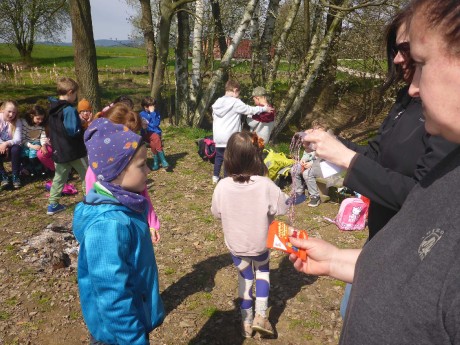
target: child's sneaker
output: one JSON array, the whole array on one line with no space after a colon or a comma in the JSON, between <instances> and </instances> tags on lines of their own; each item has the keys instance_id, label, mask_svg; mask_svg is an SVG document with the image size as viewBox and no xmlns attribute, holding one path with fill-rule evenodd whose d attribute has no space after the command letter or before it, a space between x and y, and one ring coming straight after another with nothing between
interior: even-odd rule
<instances>
[{"instance_id":1,"label":"child's sneaker","mask_svg":"<svg viewBox=\"0 0 460 345\"><path fill-rule=\"evenodd\" d=\"M267 318L262 316L258 314L256 314L253 321L252 330L260 333L263 335L274 335L274 331L272 326Z\"/></svg>"},{"instance_id":2,"label":"child's sneaker","mask_svg":"<svg viewBox=\"0 0 460 345\"><path fill-rule=\"evenodd\" d=\"M294 195L287 199L286 204L288 205L292 205L294 202L294 205L297 205L302 203L306 201L306 195L302 193L298 193L300 194L296 194L294 198Z\"/></svg>"},{"instance_id":3,"label":"child's sneaker","mask_svg":"<svg viewBox=\"0 0 460 345\"><path fill-rule=\"evenodd\" d=\"M19 176L15 175L13 175L12 178L13 187L16 189L20 188L21 186L21 182Z\"/></svg>"},{"instance_id":4,"label":"child's sneaker","mask_svg":"<svg viewBox=\"0 0 460 345\"><path fill-rule=\"evenodd\" d=\"M9 185L9 181L8 176L6 173L7 172L2 172L1 174L0 172L1 183L0 181L0 186L2 189L7 187Z\"/></svg>"},{"instance_id":5,"label":"child's sneaker","mask_svg":"<svg viewBox=\"0 0 460 345\"><path fill-rule=\"evenodd\" d=\"M245 338L251 338L253 333L253 331L252 324L250 323L243 322L242 325L242 336Z\"/></svg>"},{"instance_id":6,"label":"child's sneaker","mask_svg":"<svg viewBox=\"0 0 460 345\"><path fill-rule=\"evenodd\" d=\"M212 182L213 184L217 184L218 183L220 179L219 176L213 176L212 178Z\"/></svg>"},{"instance_id":7,"label":"child's sneaker","mask_svg":"<svg viewBox=\"0 0 460 345\"><path fill-rule=\"evenodd\" d=\"M48 205L47 212L48 215L53 215L66 209L67 208L63 205L56 203L58 204L52 204Z\"/></svg>"},{"instance_id":8,"label":"child's sneaker","mask_svg":"<svg viewBox=\"0 0 460 345\"><path fill-rule=\"evenodd\" d=\"M320 196L312 196L309 203L308 204L309 207L316 207L320 205L321 201L321 200Z\"/></svg>"}]
</instances>

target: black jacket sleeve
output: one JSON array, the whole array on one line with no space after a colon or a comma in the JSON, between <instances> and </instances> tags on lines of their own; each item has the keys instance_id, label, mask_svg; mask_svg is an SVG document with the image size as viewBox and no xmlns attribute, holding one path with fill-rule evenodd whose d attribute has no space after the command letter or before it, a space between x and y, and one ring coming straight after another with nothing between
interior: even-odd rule
<instances>
[{"instance_id":1,"label":"black jacket sleeve","mask_svg":"<svg viewBox=\"0 0 460 345\"><path fill-rule=\"evenodd\" d=\"M344 180L344 185L380 204L385 207L398 211L402 206L407 196L414 186L444 157L458 145L451 143L440 137L431 137L427 134L425 138L426 152L418 161L416 170L413 177L410 177L383 167L383 166L366 156L359 154L354 157Z\"/></svg>"}]
</instances>

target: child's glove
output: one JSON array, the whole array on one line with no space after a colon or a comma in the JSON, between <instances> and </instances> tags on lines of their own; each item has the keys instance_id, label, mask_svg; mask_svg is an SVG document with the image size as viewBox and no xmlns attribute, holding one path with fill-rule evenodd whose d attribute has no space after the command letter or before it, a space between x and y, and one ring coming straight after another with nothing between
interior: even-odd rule
<instances>
[{"instance_id":1,"label":"child's glove","mask_svg":"<svg viewBox=\"0 0 460 345\"><path fill-rule=\"evenodd\" d=\"M267 248L271 248L281 250L287 253L293 253L303 261L306 261L307 255L306 250L298 248L292 245L289 240L289 237L293 237L301 239L307 239L309 234L304 230L298 230L290 226L283 222L275 221L270 224L269 229L267 240Z\"/></svg>"}]
</instances>

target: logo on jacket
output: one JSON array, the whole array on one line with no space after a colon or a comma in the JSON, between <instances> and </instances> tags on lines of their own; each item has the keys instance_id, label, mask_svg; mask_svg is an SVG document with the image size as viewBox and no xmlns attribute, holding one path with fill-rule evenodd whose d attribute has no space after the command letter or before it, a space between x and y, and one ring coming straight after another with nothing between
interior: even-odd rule
<instances>
[{"instance_id":1,"label":"logo on jacket","mask_svg":"<svg viewBox=\"0 0 460 345\"><path fill-rule=\"evenodd\" d=\"M427 233L424 237L418 249L418 253L421 260L423 261L424 259L432 249L434 246L441 238L444 233L444 231L438 228L427 232Z\"/></svg>"}]
</instances>

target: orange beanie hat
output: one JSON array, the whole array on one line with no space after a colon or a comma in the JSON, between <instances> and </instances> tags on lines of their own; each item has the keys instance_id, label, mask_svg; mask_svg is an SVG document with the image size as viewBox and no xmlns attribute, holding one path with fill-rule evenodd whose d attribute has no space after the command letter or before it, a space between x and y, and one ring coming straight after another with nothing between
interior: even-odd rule
<instances>
[{"instance_id":1,"label":"orange beanie hat","mask_svg":"<svg viewBox=\"0 0 460 345\"><path fill-rule=\"evenodd\" d=\"M92 108L88 100L84 99L83 99L78 103L77 110L78 112L85 111L92 111Z\"/></svg>"}]
</instances>

